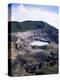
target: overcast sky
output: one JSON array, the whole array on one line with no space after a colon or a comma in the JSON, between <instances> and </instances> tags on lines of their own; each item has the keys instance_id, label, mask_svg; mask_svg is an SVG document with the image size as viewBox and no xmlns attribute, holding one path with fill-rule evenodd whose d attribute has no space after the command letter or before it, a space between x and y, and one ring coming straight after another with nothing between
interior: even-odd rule
<instances>
[{"instance_id":1,"label":"overcast sky","mask_svg":"<svg viewBox=\"0 0 60 80\"><path fill-rule=\"evenodd\" d=\"M37 5L23 4L12 4L8 5L8 15L9 13L8 20L11 21L9 20L14 21L19 21L20 22L28 20L37 21L43 21L49 23L51 25L56 27L57 29L58 27L58 7L56 6L49 6L45 5L47 6L43 5ZM11 12L11 16L10 14Z\"/></svg>"}]
</instances>

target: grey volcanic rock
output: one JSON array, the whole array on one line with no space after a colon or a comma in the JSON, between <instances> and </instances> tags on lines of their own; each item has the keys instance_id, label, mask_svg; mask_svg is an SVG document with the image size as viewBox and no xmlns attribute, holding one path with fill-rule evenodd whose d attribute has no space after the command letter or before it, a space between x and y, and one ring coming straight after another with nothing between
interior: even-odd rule
<instances>
[{"instance_id":1,"label":"grey volcanic rock","mask_svg":"<svg viewBox=\"0 0 60 80\"><path fill-rule=\"evenodd\" d=\"M26 21L22 22L10 21L12 22L8 22L9 30L9 35L8 33L9 39L9 46L8 44L9 50L9 59L11 59L11 55L12 53L12 58L13 60L11 61L12 67L11 65L12 71L12 76L21 76L30 75L37 74L35 75L44 74L49 74L58 73L58 42L59 44L58 39L58 29L57 29L54 27L42 21ZM35 41L39 41L46 42L50 45L48 46L46 46L46 45L42 47L39 46L39 49L38 47L36 48L32 48L31 43ZM38 68L37 64L38 66L41 62L42 66L38 69ZM51 59L51 54L52 55L55 55L53 56L52 57ZM13 43L12 45L10 44ZM53 54L50 53L52 52ZM28 68L29 67L31 68Z\"/></svg>"}]
</instances>

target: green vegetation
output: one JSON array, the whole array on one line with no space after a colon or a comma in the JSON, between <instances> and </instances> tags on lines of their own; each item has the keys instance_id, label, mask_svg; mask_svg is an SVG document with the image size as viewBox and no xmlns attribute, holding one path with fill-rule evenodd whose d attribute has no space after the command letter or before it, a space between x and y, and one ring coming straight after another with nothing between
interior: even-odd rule
<instances>
[{"instance_id":1,"label":"green vegetation","mask_svg":"<svg viewBox=\"0 0 60 80\"><path fill-rule=\"evenodd\" d=\"M50 25L42 21L27 21L21 22L11 21L13 22L8 22L8 26L11 27L11 32L18 32L30 30L37 29L41 28L39 29L44 29L46 31L51 32L55 30L56 32L57 30L57 29Z\"/></svg>"}]
</instances>

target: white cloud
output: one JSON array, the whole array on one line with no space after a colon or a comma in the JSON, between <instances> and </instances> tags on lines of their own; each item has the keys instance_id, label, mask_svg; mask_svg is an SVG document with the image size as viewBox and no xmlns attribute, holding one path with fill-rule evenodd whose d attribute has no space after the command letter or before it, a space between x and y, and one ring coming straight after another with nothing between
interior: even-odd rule
<instances>
[{"instance_id":1,"label":"white cloud","mask_svg":"<svg viewBox=\"0 0 60 80\"><path fill-rule=\"evenodd\" d=\"M27 8L22 5L18 6L20 7L14 8L13 6L12 11L12 15L11 20L14 21L18 21L22 22L20 21L30 20L39 21L37 20L42 21L44 21L50 24L51 25L56 26L54 27L58 28L58 15L57 14L47 10L43 10L39 8L29 8L31 7Z\"/></svg>"}]
</instances>

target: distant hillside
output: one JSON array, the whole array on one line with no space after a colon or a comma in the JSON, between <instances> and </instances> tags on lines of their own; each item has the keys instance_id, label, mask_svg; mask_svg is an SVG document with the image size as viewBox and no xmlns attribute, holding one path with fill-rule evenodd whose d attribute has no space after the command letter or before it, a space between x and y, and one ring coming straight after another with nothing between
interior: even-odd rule
<instances>
[{"instance_id":1,"label":"distant hillside","mask_svg":"<svg viewBox=\"0 0 60 80\"><path fill-rule=\"evenodd\" d=\"M25 21L21 22L12 21L8 22L8 24L9 30L8 28L9 31L7 32L12 33L19 32L26 31L30 30L39 29L42 31L44 32L42 33L46 33L49 37L57 42L58 42L58 29L57 29L54 27L45 22L41 21Z\"/></svg>"},{"instance_id":2,"label":"distant hillside","mask_svg":"<svg viewBox=\"0 0 60 80\"><path fill-rule=\"evenodd\" d=\"M41 21L30 21L18 22L14 21L10 21L8 22L9 30L11 27L11 32L17 32L30 30L42 28L40 29L50 30L48 31L53 30L53 31L56 30L56 31L58 30L54 27L50 25L45 22ZM9 33L10 33L10 32L9 31Z\"/></svg>"}]
</instances>

